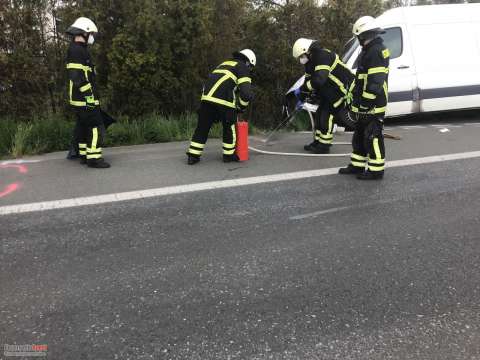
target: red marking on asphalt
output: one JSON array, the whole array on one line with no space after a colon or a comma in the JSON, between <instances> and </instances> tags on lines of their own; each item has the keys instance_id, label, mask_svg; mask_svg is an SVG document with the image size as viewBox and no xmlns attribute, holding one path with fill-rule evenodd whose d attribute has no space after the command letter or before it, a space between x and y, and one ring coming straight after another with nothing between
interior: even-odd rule
<instances>
[{"instance_id":1,"label":"red marking on asphalt","mask_svg":"<svg viewBox=\"0 0 480 360\"><path fill-rule=\"evenodd\" d=\"M21 187L21 183L12 183L8 185L0 192L0 198L4 197L16 191ZM22 174L26 174L28 173L28 169L25 165L17 164L2 164L1 163L0 168L12 168L17 169L18 172Z\"/></svg>"},{"instance_id":2,"label":"red marking on asphalt","mask_svg":"<svg viewBox=\"0 0 480 360\"><path fill-rule=\"evenodd\" d=\"M25 165L13 164L2 164L1 166L0 164L0 168L16 168L20 173L24 174L28 173L28 169Z\"/></svg>"},{"instance_id":3,"label":"red marking on asphalt","mask_svg":"<svg viewBox=\"0 0 480 360\"><path fill-rule=\"evenodd\" d=\"M12 193L20 188L20 184L18 183L14 183L7 185L4 189L4 190L0 192L0 198L4 197Z\"/></svg>"}]
</instances>

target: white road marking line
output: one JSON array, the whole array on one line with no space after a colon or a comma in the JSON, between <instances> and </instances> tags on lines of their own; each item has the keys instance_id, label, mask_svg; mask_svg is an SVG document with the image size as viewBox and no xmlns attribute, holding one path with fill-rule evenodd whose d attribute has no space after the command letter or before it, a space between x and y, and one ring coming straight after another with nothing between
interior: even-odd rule
<instances>
[{"instance_id":1,"label":"white road marking line","mask_svg":"<svg viewBox=\"0 0 480 360\"><path fill-rule=\"evenodd\" d=\"M470 123L465 123L462 125L469 125L476 126L480 126L480 122L472 122Z\"/></svg>"},{"instance_id":2,"label":"white road marking line","mask_svg":"<svg viewBox=\"0 0 480 360\"><path fill-rule=\"evenodd\" d=\"M29 160L19 159L15 159L13 160L8 160L0 162L0 165L20 164L32 163L36 163L42 161L40 160Z\"/></svg>"},{"instance_id":3,"label":"white road marking line","mask_svg":"<svg viewBox=\"0 0 480 360\"><path fill-rule=\"evenodd\" d=\"M462 125L445 124L431 124L430 126L434 127L451 128L460 128L464 126Z\"/></svg>"},{"instance_id":4,"label":"white road marking line","mask_svg":"<svg viewBox=\"0 0 480 360\"><path fill-rule=\"evenodd\" d=\"M445 133L449 132L451 131L447 128L442 128L438 130L440 131L438 132Z\"/></svg>"},{"instance_id":5,"label":"white road marking line","mask_svg":"<svg viewBox=\"0 0 480 360\"><path fill-rule=\"evenodd\" d=\"M296 180L337 174L339 168L328 168L326 169L312 170L270 175L236 179L205 182L201 183L142 190L68 199L4 206L0 207L0 215L15 214L22 213L75 207L111 203L130 200L134 200L195 192L208 190L221 189L258 184L262 184ZM391 168L465 159L476 158L480 157L480 151L423 157L391 161L387 163L387 167Z\"/></svg>"},{"instance_id":6,"label":"white road marking line","mask_svg":"<svg viewBox=\"0 0 480 360\"><path fill-rule=\"evenodd\" d=\"M288 219L293 220L300 220L308 218L316 217L325 214L327 214L336 212L353 208L355 206L347 206L345 207L338 207L314 212L301 215L293 216Z\"/></svg>"},{"instance_id":7,"label":"white road marking line","mask_svg":"<svg viewBox=\"0 0 480 360\"><path fill-rule=\"evenodd\" d=\"M404 126L401 128L407 130L414 129L425 129L428 127L424 126L417 125L413 125L411 126Z\"/></svg>"}]
</instances>

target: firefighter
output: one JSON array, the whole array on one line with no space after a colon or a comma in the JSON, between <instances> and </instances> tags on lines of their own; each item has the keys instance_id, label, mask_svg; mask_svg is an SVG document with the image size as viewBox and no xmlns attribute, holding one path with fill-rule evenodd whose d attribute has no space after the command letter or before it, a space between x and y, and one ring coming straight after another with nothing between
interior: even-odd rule
<instances>
[{"instance_id":1,"label":"firefighter","mask_svg":"<svg viewBox=\"0 0 480 360\"><path fill-rule=\"evenodd\" d=\"M351 109L358 122L353 135L351 161L348 166L339 170L339 174L356 174L358 179L367 180L382 179L384 174L385 160L385 151L383 131L383 122L388 100L389 51L384 45L380 34L385 33L373 17L365 16L357 20L353 26L353 34L357 37L362 49L358 59L358 66L354 82L351 87L352 99Z\"/></svg>"},{"instance_id":2,"label":"firefighter","mask_svg":"<svg viewBox=\"0 0 480 360\"><path fill-rule=\"evenodd\" d=\"M105 134L105 128L100 108L100 104L95 82L95 70L87 46L93 44L98 30L93 21L84 17L79 17L65 32L73 37L67 53L66 67L68 75L68 89L69 103L76 116L77 120L74 137L78 142L78 147L80 158L80 162L86 164L92 168L106 168L111 167L109 163L105 162L102 156L102 145Z\"/></svg>"},{"instance_id":3,"label":"firefighter","mask_svg":"<svg viewBox=\"0 0 480 360\"><path fill-rule=\"evenodd\" d=\"M201 97L201 104L198 113L198 123L187 152L188 164L193 165L199 162L205 146L211 126L215 122L221 122L223 126L223 162L239 161L239 157L235 154L236 140L236 132L235 127L237 112L244 112L252 98L250 73L256 64L256 57L253 51L249 49L245 49L233 53L233 58L226 61L217 66L210 74L204 85Z\"/></svg>"},{"instance_id":4,"label":"firefighter","mask_svg":"<svg viewBox=\"0 0 480 360\"><path fill-rule=\"evenodd\" d=\"M304 38L300 38L295 43L293 47L293 57L305 66L305 80L303 85L294 91L301 103L308 97L313 98L315 102L320 105L315 115L315 138L313 142L305 146L304 149L318 154L322 154L329 153L333 140L333 128L335 121L345 125L348 121L348 112L346 106L346 100L350 84L353 82L354 75L346 65L342 62L337 54L327 49L323 48L319 41Z\"/></svg>"}]
</instances>

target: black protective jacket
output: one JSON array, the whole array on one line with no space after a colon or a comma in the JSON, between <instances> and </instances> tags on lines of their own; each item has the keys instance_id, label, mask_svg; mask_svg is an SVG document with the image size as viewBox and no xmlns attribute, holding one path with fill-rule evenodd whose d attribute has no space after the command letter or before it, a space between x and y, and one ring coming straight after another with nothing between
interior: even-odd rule
<instances>
[{"instance_id":1,"label":"black protective jacket","mask_svg":"<svg viewBox=\"0 0 480 360\"><path fill-rule=\"evenodd\" d=\"M388 101L388 83L389 63L390 51L384 46L382 37L378 37L364 47L358 58L358 66L354 83L352 86L351 91L353 97L352 106L352 111L357 112L375 114L382 116L385 114Z\"/></svg>"},{"instance_id":2,"label":"black protective jacket","mask_svg":"<svg viewBox=\"0 0 480 360\"><path fill-rule=\"evenodd\" d=\"M74 107L79 108L86 106L86 97L90 97L96 106L100 104L98 97L95 80L95 72L90 55L87 48L87 44L78 42L71 42L67 54L66 63L66 67L68 75L68 90L69 104Z\"/></svg>"},{"instance_id":3,"label":"black protective jacket","mask_svg":"<svg viewBox=\"0 0 480 360\"><path fill-rule=\"evenodd\" d=\"M331 108L335 109L340 107L346 98L348 90L354 78L354 76L350 69L342 62L337 54L327 49L321 47L320 42L316 41L309 47L309 60L305 67L305 81L301 88L301 93L310 93L314 92L316 97L318 97L322 100L326 101Z\"/></svg>"},{"instance_id":4,"label":"black protective jacket","mask_svg":"<svg viewBox=\"0 0 480 360\"><path fill-rule=\"evenodd\" d=\"M222 63L214 70L210 74L204 85L201 100L214 103L228 108L239 109L245 109L248 105L252 97L250 70L248 66L243 62L235 59L231 59Z\"/></svg>"}]
</instances>

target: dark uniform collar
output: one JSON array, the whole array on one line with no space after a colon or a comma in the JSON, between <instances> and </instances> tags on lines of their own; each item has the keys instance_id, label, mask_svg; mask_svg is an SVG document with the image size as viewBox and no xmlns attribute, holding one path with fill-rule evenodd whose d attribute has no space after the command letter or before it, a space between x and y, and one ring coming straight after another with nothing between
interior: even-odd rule
<instances>
[{"instance_id":1,"label":"dark uniform collar","mask_svg":"<svg viewBox=\"0 0 480 360\"><path fill-rule=\"evenodd\" d=\"M87 43L85 42L73 41L73 44L79 45L85 47L87 47Z\"/></svg>"},{"instance_id":2,"label":"dark uniform collar","mask_svg":"<svg viewBox=\"0 0 480 360\"><path fill-rule=\"evenodd\" d=\"M363 49L367 49L377 44L383 44L383 39L379 36L378 36L370 42L365 46L364 45Z\"/></svg>"}]
</instances>

